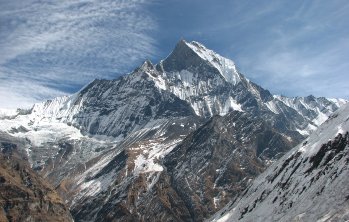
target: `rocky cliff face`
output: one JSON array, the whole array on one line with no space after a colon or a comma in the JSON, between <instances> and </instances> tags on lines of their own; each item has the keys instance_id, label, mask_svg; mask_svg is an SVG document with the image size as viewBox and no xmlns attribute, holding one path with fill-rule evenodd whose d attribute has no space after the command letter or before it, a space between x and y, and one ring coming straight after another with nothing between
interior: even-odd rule
<instances>
[{"instance_id":1,"label":"rocky cliff face","mask_svg":"<svg viewBox=\"0 0 349 222\"><path fill-rule=\"evenodd\" d=\"M316 98L312 96L292 98L276 96L244 77L236 68L234 62L221 56L197 42L180 41L169 56L155 65L147 61L132 72L115 80L95 80L74 95L58 98L35 105L31 110L21 110L17 113L0 117L0 129L26 142L23 149L32 167L51 182L69 205L76 221L110 221L117 220L142 221L157 220L154 215L160 215L161 220L178 221L202 220L217 211L231 198L235 196L247 186L248 182L294 145L303 139L346 101L336 99Z\"/></svg>"},{"instance_id":2,"label":"rocky cliff face","mask_svg":"<svg viewBox=\"0 0 349 222\"><path fill-rule=\"evenodd\" d=\"M62 200L51 186L35 173L25 161L24 156L20 148L25 142L4 134L0 134L0 217L0 221L55 221L69 222L73 220L68 209Z\"/></svg>"},{"instance_id":3,"label":"rocky cliff face","mask_svg":"<svg viewBox=\"0 0 349 222\"><path fill-rule=\"evenodd\" d=\"M256 178L250 186L222 210L215 215L212 219L214 221L347 221L349 217L348 209L349 205L348 197L349 193L348 182L349 148L349 106L347 105L332 116L302 143L293 149L270 167L263 174Z\"/></svg>"},{"instance_id":4,"label":"rocky cliff face","mask_svg":"<svg viewBox=\"0 0 349 222\"><path fill-rule=\"evenodd\" d=\"M244 189L250 181L262 172L270 161L277 158L300 141L291 139L292 137L284 135L260 118L246 113L234 111L222 117L216 116L190 135L177 146L173 150L170 154L165 157L164 164L166 166L167 172L172 178L171 185L184 201L192 217L193 221L201 221L219 209Z\"/></svg>"}]
</instances>

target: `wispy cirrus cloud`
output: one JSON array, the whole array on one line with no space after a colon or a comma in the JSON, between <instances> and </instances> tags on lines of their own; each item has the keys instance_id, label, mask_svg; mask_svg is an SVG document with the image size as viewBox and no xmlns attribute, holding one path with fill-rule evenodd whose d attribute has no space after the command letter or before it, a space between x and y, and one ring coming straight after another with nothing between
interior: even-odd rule
<instances>
[{"instance_id":1,"label":"wispy cirrus cloud","mask_svg":"<svg viewBox=\"0 0 349 222\"><path fill-rule=\"evenodd\" d=\"M148 33L156 29L156 23L146 10L147 2L140 0L122 0L118 1L108 0L101 1L91 0L78 0L47 1L29 0L25 1L15 0L6 2L0 2L0 92L0 107L13 107L27 105L31 103L71 92L78 89L83 85L95 78L115 78L119 74L130 71L130 67L144 59L155 55L157 50L154 44L154 40Z\"/></svg>"}]
</instances>

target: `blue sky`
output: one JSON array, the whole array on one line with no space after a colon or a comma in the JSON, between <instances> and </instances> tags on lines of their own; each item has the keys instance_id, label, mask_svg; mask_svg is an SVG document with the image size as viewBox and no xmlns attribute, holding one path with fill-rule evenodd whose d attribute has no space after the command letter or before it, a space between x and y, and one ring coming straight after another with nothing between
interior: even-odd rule
<instances>
[{"instance_id":1,"label":"blue sky","mask_svg":"<svg viewBox=\"0 0 349 222\"><path fill-rule=\"evenodd\" d=\"M58 1L40 0L0 0L0 108L29 107L32 103L75 92L84 85L96 78L112 79L129 72L141 64L143 60L149 59L156 63L170 53L177 41L181 38L198 41L222 55L232 59L244 75L274 93L290 96L303 96L311 94L318 96L349 98L349 1L344 0L330 1L326 0L308 1L289 0L280 1L218 0L214 1L194 0L166 0L161 1L141 0L62 0Z\"/></svg>"}]
</instances>

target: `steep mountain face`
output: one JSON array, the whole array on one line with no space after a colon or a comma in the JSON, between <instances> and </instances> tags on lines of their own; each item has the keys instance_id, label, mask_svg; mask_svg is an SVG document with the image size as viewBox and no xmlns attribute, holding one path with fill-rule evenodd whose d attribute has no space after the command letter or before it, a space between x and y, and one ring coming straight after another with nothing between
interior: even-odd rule
<instances>
[{"instance_id":1,"label":"steep mountain face","mask_svg":"<svg viewBox=\"0 0 349 222\"><path fill-rule=\"evenodd\" d=\"M184 100L189 102L194 109L197 115L202 116L210 117L217 114L226 114L230 109L241 110L241 107L230 94L231 88L241 81L242 75L238 73L233 62L220 56L212 51L207 49L197 42L188 43L183 40L177 44L174 50L165 60L160 62L155 68L157 72L155 76L157 83L164 83L162 84L157 84L158 87L169 91Z\"/></svg>"},{"instance_id":2,"label":"steep mountain face","mask_svg":"<svg viewBox=\"0 0 349 222\"><path fill-rule=\"evenodd\" d=\"M87 199L78 197L74 201L72 212L77 220L87 220L92 217L96 221L116 217L125 220L153 220L156 216L161 217L163 221L201 221L222 207L232 197L245 188L249 181L260 173L269 161L292 147L296 142L279 132L261 119L246 113L235 111L223 117L216 116L197 130L192 133L176 146L176 142L168 144L164 141L159 145L159 141L148 141L131 145L127 148L125 153L121 153L103 168L89 170L88 188L79 192L91 192L91 187L102 186L112 181L112 186L107 187L105 191L91 196ZM121 212L111 211L115 208L125 210ZM139 156L134 160L132 160L137 152ZM152 158L158 154L157 160ZM154 161L150 165L149 160Z\"/></svg>"},{"instance_id":3,"label":"steep mountain face","mask_svg":"<svg viewBox=\"0 0 349 222\"><path fill-rule=\"evenodd\" d=\"M348 168L349 164L349 105L346 105L335 113L322 125L302 143L293 149L269 168L265 172L255 179L251 186L222 210L213 217L211 221L345 221L349 220L349 197L348 178L349 172Z\"/></svg>"},{"instance_id":4,"label":"steep mountain face","mask_svg":"<svg viewBox=\"0 0 349 222\"><path fill-rule=\"evenodd\" d=\"M14 138L5 134L0 134L0 210L0 221L6 222L15 221L60 221L64 222L73 221L69 211L62 200L54 190L41 178L37 175L23 159L25 156L19 146L22 146L26 142Z\"/></svg>"},{"instance_id":5,"label":"steep mountain face","mask_svg":"<svg viewBox=\"0 0 349 222\"><path fill-rule=\"evenodd\" d=\"M168 174L172 177L171 185L183 200L189 211L192 217L193 221L201 221L222 207L233 197L240 193L246 187L249 182L264 170L268 162L295 146L299 141L283 134L258 117L243 112L233 111L222 117L216 116L203 126L188 136L184 141L174 148L172 152L164 158L164 163Z\"/></svg>"},{"instance_id":6,"label":"steep mountain face","mask_svg":"<svg viewBox=\"0 0 349 222\"><path fill-rule=\"evenodd\" d=\"M69 205L76 221L112 221L116 219L130 221L147 221L159 217L163 221L181 221L202 220L220 209L228 200L244 189L250 179L258 175L264 168L305 137L346 101L337 99L331 100L325 98L305 97L290 98L270 95L270 92L250 81L237 71L234 62L221 56L197 42L187 42L182 39L168 57L155 65L147 61L129 74L114 80L95 80L74 95L58 98L34 105L31 110L22 110L9 114L0 114L0 130L25 141L23 149L32 167L51 182ZM186 175L198 175L190 178ZM189 180L193 185L186 184Z\"/></svg>"},{"instance_id":7,"label":"steep mountain face","mask_svg":"<svg viewBox=\"0 0 349 222\"><path fill-rule=\"evenodd\" d=\"M124 138L130 133L145 128L149 122L153 122L157 120L167 120L171 118L194 116L194 112L187 102L180 99L171 93L166 91L160 91L155 87L155 83L151 79L143 70L143 66L132 74L122 77L117 80L95 80L78 93L72 97L60 98L56 101L49 101L45 103L34 106L32 113L41 119L43 117L51 119L55 118L61 122L69 123L79 129L83 133L87 133L93 135L99 135L110 136L116 138Z\"/></svg>"}]
</instances>

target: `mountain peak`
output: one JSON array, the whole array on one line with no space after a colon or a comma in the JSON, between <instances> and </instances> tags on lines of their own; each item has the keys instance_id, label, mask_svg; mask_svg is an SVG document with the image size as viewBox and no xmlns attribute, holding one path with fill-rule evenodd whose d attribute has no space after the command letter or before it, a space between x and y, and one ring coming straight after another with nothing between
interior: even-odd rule
<instances>
[{"instance_id":1,"label":"mountain peak","mask_svg":"<svg viewBox=\"0 0 349 222\"><path fill-rule=\"evenodd\" d=\"M241 80L241 77L237 70L234 62L205 47L204 45L196 41L188 42L182 38L176 45L172 53L162 62L163 66L166 71L176 71L187 70L193 67L201 67L204 63L206 66L206 70L199 70L203 72L208 71L219 74L227 81L235 85Z\"/></svg>"},{"instance_id":2,"label":"mountain peak","mask_svg":"<svg viewBox=\"0 0 349 222\"><path fill-rule=\"evenodd\" d=\"M145 71L152 69L154 69L154 66L150 60L145 60L143 64L142 64L140 68Z\"/></svg>"},{"instance_id":3,"label":"mountain peak","mask_svg":"<svg viewBox=\"0 0 349 222\"><path fill-rule=\"evenodd\" d=\"M176 47L182 45L187 45L188 43L185 39L181 39L177 42Z\"/></svg>"},{"instance_id":4,"label":"mountain peak","mask_svg":"<svg viewBox=\"0 0 349 222\"><path fill-rule=\"evenodd\" d=\"M213 51L205 47L202 43L195 41L193 41L189 42L184 39L180 39L177 43L175 49L178 47L188 47L192 49L193 51L197 53L198 52L201 50L206 51L210 51L214 52Z\"/></svg>"}]
</instances>

